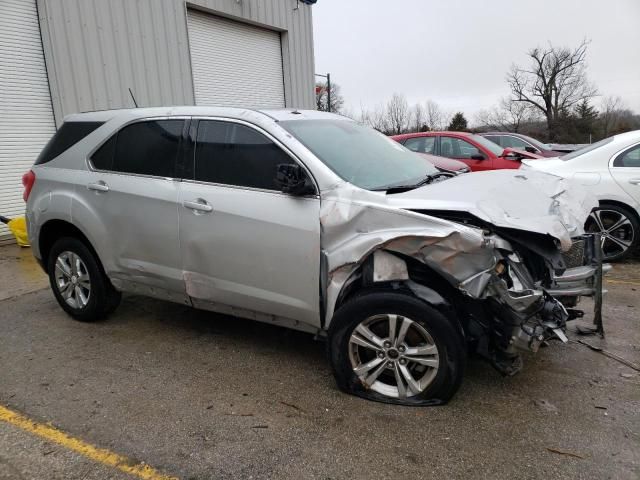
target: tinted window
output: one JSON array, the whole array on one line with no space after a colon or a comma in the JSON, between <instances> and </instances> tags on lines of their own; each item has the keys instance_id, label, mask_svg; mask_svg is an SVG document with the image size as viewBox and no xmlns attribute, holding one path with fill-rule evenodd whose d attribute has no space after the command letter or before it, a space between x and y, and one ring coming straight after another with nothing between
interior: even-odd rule
<instances>
[{"instance_id":1,"label":"tinted window","mask_svg":"<svg viewBox=\"0 0 640 480\"><path fill-rule=\"evenodd\" d=\"M52 160L81 140L87 136L103 124L105 122L65 122L47 144L38 157L35 163L37 165L43 164Z\"/></svg>"},{"instance_id":2,"label":"tinted window","mask_svg":"<svg viewBox=\"0 0 640 480\"><path fill-rule=\"evenodd\" d=\"M485 138L497 144L498 145L503 145L502 141L502 137L498 136L494 136L484 135Z\"/></svg>"},{"instance_id":3,"label":"tinted window","mask_svg":"<svg viewBox=\"0 0 640 480\"><path fill-rule=\"evenodd\" d=\"M200 181L272 190L281 190L275 182L277 164L295 164L292 158L284 152L281 148L266 137L250 127L232 123L217 121L199 121L196 144L194 178Z\"/></svg>"},{"instance_id":4,"label":"tinted window","mask_svg":"<svg viewBox=\"0 0 640 480\"><path fill-rule=\"evenodd\" d=\"M150 175L164 177L173 177L175 173L175 166L179 150L181 136L184 124L184 120L159 120L135 123L127 126L121 130L108 141L92 156L91 161L95 168L127 173Z\"/></svg>"},{"instance_id":5,"label":"tinted window","mask_svg":"<svg viewBox=\"0 0 640 480\"><path fill-rule=\"evenodd\" d=\"M523 150L526 148L524 147L531 146L522 140L516 137L510 136L504 136L503 139L502 145L506 148L513 148Z\"/></svg>"},{"instance_id":6,"label":"tinted window","mask_svg":"<svg viewBox=\"0 0 640 480\"><path fill-rule=\"evenodd\" d=\"M477 148L468 142L457 138L449 137L441 137L441 156L453 158L460 158L469 159L473 156L479 155L484 156Z\"/></svg>"},{"instance_id":7,"label":"tinted window","mask_svg":"<svg viewBox=\"0 0 640 480\"><path fill-rule=\"evenodd\" d=\"M105 143L93 154L91 158L91 162L96 169L103 170L113 170L113 161L116 143L117 135L114 135Z\"/></svg>"},{"instance_id":8,"label":"tinted window","mask_svg":"<svg viewBox=\"0 0 640 480\"><path fill-rule=\"evenodd\" d=\"M640 146L636 146L620 155L614 160L613 167L623 167L640 168Z\"/></svg>"},{"instance_id":9,"label":"tinted window","mask_svg":"<svg viewBox=\"0 0 640 480\"><path fill-rule=\"evenodd\" d=\"M435 139L437 137L429 137L426 136L422 137L417 137L411 138L405 141L404 146L409 149L415 152L432 154L434 153Z\"/></svg>"}]
</instances>

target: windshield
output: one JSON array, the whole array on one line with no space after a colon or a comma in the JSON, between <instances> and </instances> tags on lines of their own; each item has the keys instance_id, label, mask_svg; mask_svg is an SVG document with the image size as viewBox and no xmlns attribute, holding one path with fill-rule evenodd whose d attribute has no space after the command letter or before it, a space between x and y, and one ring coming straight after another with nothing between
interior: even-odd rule
<instances>
[{"instance_id":1,"label":"windshield","mask_svg":"<svg viewBox=\"0 0 640 480\"><path fill-rule=\"evenodd\" d=\"M439 173L437 169L425 158L407 149L398 143L373 129L347 120L321 120L299 120L283 121L278 123L303 144L341 178L361 188L371 190L381 190L396 186L414 185L424 179L427 175Z\"/></svg>"},{"instance_id":2,"label":"windshield","mask_svg":"<svg viewBox=\"0 0 640 480\"><path fill-rule=\"evenodd\" d=\"M503 154L504 150L502 147L482 136L473 134L469 137L482 146L487 150L488 150L495 155L499 156Z\"/></svg>"},{"instance_id":3,"label":"windshield","mask_svg":"<svg viewBox=\"0 0 640 480\"><path fill-rule=\"evenodd\" d=\"M579 149L560 157L560 159L566 161L574 159L582 155L592 151L613 141L614 137L610 137L597 142L583 148Z\"/></svg>"}]
</instances>

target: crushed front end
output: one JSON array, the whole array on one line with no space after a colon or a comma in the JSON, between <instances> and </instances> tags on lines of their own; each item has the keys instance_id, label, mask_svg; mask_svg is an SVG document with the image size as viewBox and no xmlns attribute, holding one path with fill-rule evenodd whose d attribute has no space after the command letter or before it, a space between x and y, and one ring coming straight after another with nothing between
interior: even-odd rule
<instances>
[{"instance_id":1,"label":"crushed front end","mask_svg":"<svg viewBox=\"0 0 640 480\"><path fill-rule=\"evenodd\" d=\"M584 312L575 308L582 297L594 297L594 316L601 330L602 275L609 267L603 266L599 238L593 234L574 238L572 248L563 254L554 254L552 244L544 245L546 240L542 238L513 238L497 250L501 255L483 294L485 301L484 315L473 317L470 330L475 332L481 340L477 343L479 353L485 355L499 371L506 375L513 375L522 368L521 351L536 352L544 341L554 338L566 343L568 339L565 333L567 321L582 317Z\"/></svg>"}]
</instances>

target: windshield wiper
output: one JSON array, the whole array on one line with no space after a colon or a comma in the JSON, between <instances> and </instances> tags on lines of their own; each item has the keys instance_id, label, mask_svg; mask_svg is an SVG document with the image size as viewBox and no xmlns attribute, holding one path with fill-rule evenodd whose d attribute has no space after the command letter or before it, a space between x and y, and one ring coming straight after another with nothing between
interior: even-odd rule
<instances>
[{"instance_id":1,"label":"windshield wiper","mask_svg":"<svg viewBox=\"0 0 640 480\"><path fill-rule=\"evenodd\" d=\"M449 178L455 175L446 172L436 172L438 173L428 174L422 179L418 182L414 184L406 185L396 185L378 188L376 191L384 191L388 194L400 193L412 190L431 183L435 180L443 176Z\"/></svg>"}]
</instances>

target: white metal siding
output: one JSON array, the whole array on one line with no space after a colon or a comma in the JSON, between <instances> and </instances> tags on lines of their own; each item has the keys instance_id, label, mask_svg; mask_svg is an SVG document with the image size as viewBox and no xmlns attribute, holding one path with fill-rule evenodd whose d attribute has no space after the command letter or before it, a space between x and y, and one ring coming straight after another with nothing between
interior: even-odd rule
<instances>
[{"instance_id":1,"label":"white metal siding","mask_svg":"<svg viewBox=\"0 0 640 480\"><path fill-rule=\"evenodd\" d=\"M37 12L35 0L0 0L0 214L11 217L24 214L25 205L22 198L21 176L29 169L44 146L55 131L55 126L42 46ZM0 223L0 242L9 233L6 227Z\"/></svg>"},{"instance_id":2,"label":"white metal siding","mask_svg":"<svg viewBox=\"0 0 640 480\"><path fill-rule=\"evenodd\" d=\"M188 31L196 105L249 107L262 108L281 108L285 106L283 70L280 33L193 10L188 10Z\"/></svg>"}]
</instances>

